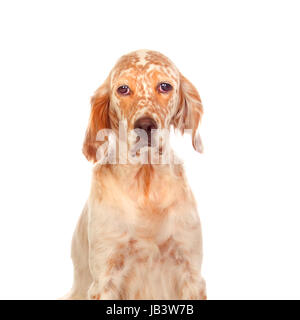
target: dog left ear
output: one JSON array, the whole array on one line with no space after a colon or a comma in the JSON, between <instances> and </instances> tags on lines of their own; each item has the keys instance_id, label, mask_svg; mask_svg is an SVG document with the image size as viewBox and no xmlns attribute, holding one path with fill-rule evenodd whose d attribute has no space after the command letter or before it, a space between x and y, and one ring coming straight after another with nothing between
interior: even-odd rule
<instances>
[{"instance_id":1,"label":"dog left ear","mask_svg":"<svg viewBox=\"0 0 300 320\"><path fill-rule=\"evenodd\" d=\"M91 109L90 116L83 146L83 152L86 157L89 161L96 162L97 160L96 155L97 149L103 142L97 141L96 137L98 132L102 129L106 129L110 128L109 111L108 113L109 105L109 97L107 80L103 85L97 89L94 95L91 100Z\"/></svg>"},{"instance_id":2,"label":"dog left ear","mask_svg":"<svg viewBox=\"0 0 300 320\"><path fill-rule=\"evenodd\" d=\"M178 109L177 113L173 119L173 123L175 128L180 130L183 135L184 130L191 130L192 139L192 143L195 150L202 153L203 147L201 139L199 134L197 130L202 117L203 112L203 108L201 99L197 90L190 81L186 79L183 75L180 75L180 87L179 98Z\"/></svg>"}]
</instances>

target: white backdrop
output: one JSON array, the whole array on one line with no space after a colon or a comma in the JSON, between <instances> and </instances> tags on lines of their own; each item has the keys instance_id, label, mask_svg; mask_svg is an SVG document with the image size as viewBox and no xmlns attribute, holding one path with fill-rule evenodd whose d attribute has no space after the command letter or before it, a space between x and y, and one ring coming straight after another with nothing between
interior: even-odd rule
<instances>
[{"instance_id":1,"label":"white backdrop","mask_svg":"<svg viewBox=\"0 0 300 320\"><path fill-rule=\"evenodd\" d=\"M65 294L72 285L72 266L70 256L71 236L89 191L91 166L80 152L89 113L89 100L94 91L104 80L118 57L136 49L146 48L160 51L172 59L184 75L198 88L203 101L205 113L201 130L205 151L203 155L195 154L189 142L177 137L176 148L185 160L188 177L198 202L204 237L204 258L203 273L206 279L209 299L229 299L300 298L300 259L299 254L300 234L300 154L299 150L300 88L299 8L296 1L153 1L1 1L0 6L0 93L0 141L1 145L0 190L0 299L55 299Z\"/></svg>"}]
</instances>

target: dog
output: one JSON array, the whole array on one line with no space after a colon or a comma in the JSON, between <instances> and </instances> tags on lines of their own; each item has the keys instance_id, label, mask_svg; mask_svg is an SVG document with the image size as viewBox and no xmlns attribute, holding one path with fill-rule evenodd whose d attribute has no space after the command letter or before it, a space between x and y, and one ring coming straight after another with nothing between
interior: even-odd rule
<instances>
[{"instance_id":1,"label":"dog","mask_svg":"<svg viewBox=\"0 0 300 320\"><path fill-rule=\"evenodd\" d=\"M82 213L72 239L72 258L74 266L74 279L72 288L64 299L91 299L95 300L138 299L206 299L206 284L201 274L202 256L202 239L201 226L194 197L187 182L182 164L171 149L170 153L172 159L169 163L127 162L117 154L112 163L102 161L109 152L108 139L99 138L99 132L107 130L116 137L116 142L111 149L116 151L123 141L124 156L131 154L132 146L138 142L144 152L156 149L156 154L163 155L162 146L155 148L151 144L155 130L169 130L173 127L183 133L187 130L191 135L193 147L201 153L202 147L201 140L197 129L203 113L202 103L196 88L178 70L171 60L158 52L147 50L140 50L121 56L105 81L96 91L91 100L91 111L82 151L87 159L94 163L90 194ZM123 133L135 133L139 130L146 132L146 138L128 136L120 138L120 126L121 122L126 123ZM136 152L134 157L138 158L139 152ZM149 160L149 155L142 159ZM158 139L163 144L167 143Z\"/></svg>"}]
</instances>

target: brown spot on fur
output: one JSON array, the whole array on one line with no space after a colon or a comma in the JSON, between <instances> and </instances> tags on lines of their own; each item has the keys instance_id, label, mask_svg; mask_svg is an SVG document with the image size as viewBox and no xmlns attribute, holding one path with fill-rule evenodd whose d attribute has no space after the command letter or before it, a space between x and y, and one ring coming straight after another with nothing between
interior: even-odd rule
<instances>
[{"instance_id":1,"label":"brown spot on fur","mask_svg":"<svg viewBox=\"0 0 300 320\"><path fill-rule=\"evenodd\" d=\"M173 262L177 265L182 264L186 261L185 260L181 254L177 251L174 249L172 249L170 253L170 257L175 261Z\"/></svg>"},{"instance_id":2,"label":"brown spot on fur","mask_svg":"<svg viewBox=\"0 0 300 320\"><path fill-rule=\"evenodd\" d=\"M139 263L146 263L148 261L149 257L145 256L143 257L138 257L136 261Z\"/></svg>"},{"instance_id":3,"label":"brown spot on fur","mask_svg":"<svg viewBox=\"0 0 300 320\"><path fill-rule=\"evenodd\" d=\"M189 263L184 259L184 256L178 245L173 239L172 237L169 237L166 241L159 245L159 248L162 256L160 260L162 262L163 262L169 259L172 259L175 265L186 264L185 268L188 268L187 264Z\"/></svg>"},{"instance_id":4,"label":"brown spot on fur","mask_svg":"<svg viewBox=\"0 0 300 320\"><path fill-rule=\"evenodd\" d=\"M127 253L130 256L137 255L138 251L138 249L136 247L137 240L131 239L130 239L128 244Z\"/></svg>"},{"instance_id":5,"label":"brown spot on fur","mask_svg":"<svg viewBox=\"0 0 300 320\"><path fill-rule=\"evenodd\" d=\"M115 295L117 299L118 297L119 299L119 291L116 286L111 279L104 285L103 292L105 294L109 293L107 292L112 292L114 297Z\"/></svg>"},{"instance_id":6,"label":"brown spot on fur","mask_svg":"<svg viewBox=\"0 0 300 320\"><path fill-rule=\"evenodd\" d=\"M117 254L115 255L109 259L108 258L107 267L108 268L106 274L108 275L115 271L120 271L124 266L124 260L125 258L123 254Z\"/></svg>"},{"instance_id":7,"label":"brown spot on fur","mask_svg":"<svg viewBox=\"0 0 300 320\"><path fill-rule=\"evenodd\" d=\"M169 237L166 241L159 245L160 252L163 254L169 249L171 242L172 244L173 238L171 237Z\"/></svg>"},{"instance_id":8,"label":"brown spot on fur","mask_svg":"<svg viewBox=\"0 0 300 320\"><path fill-rule=\"evenodd\" d=\"M130 239L129 241L129 245L132 246L136 244L137 242L138 241L134 239Z\"/></svg>"}]
</instances>

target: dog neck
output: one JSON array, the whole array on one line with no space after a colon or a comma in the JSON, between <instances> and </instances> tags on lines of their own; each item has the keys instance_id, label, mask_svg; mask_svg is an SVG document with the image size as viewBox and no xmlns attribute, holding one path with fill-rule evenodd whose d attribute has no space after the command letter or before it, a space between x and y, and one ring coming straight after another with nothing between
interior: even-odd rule
<instances>
[{"instance_id":1,"label":"dog neck","mask_svg":"<svg viewBox=\"0 0 300 320\"><path fill-rule=\"evenodd\" d=\"M177 199L185 198L190 195L190 190L186 181L184 171L182 164L176 164L172 163L170 164L107 164L103 165L99 164L95 164L94 172L97 176L97 180L101 185L103 192L110 197L114 197L114 195L109 194L113 190L118 190L117 193L129 198L141 207L160 207L156 210L162 211L173 204Z\"/></svg>"}]
</instances>

